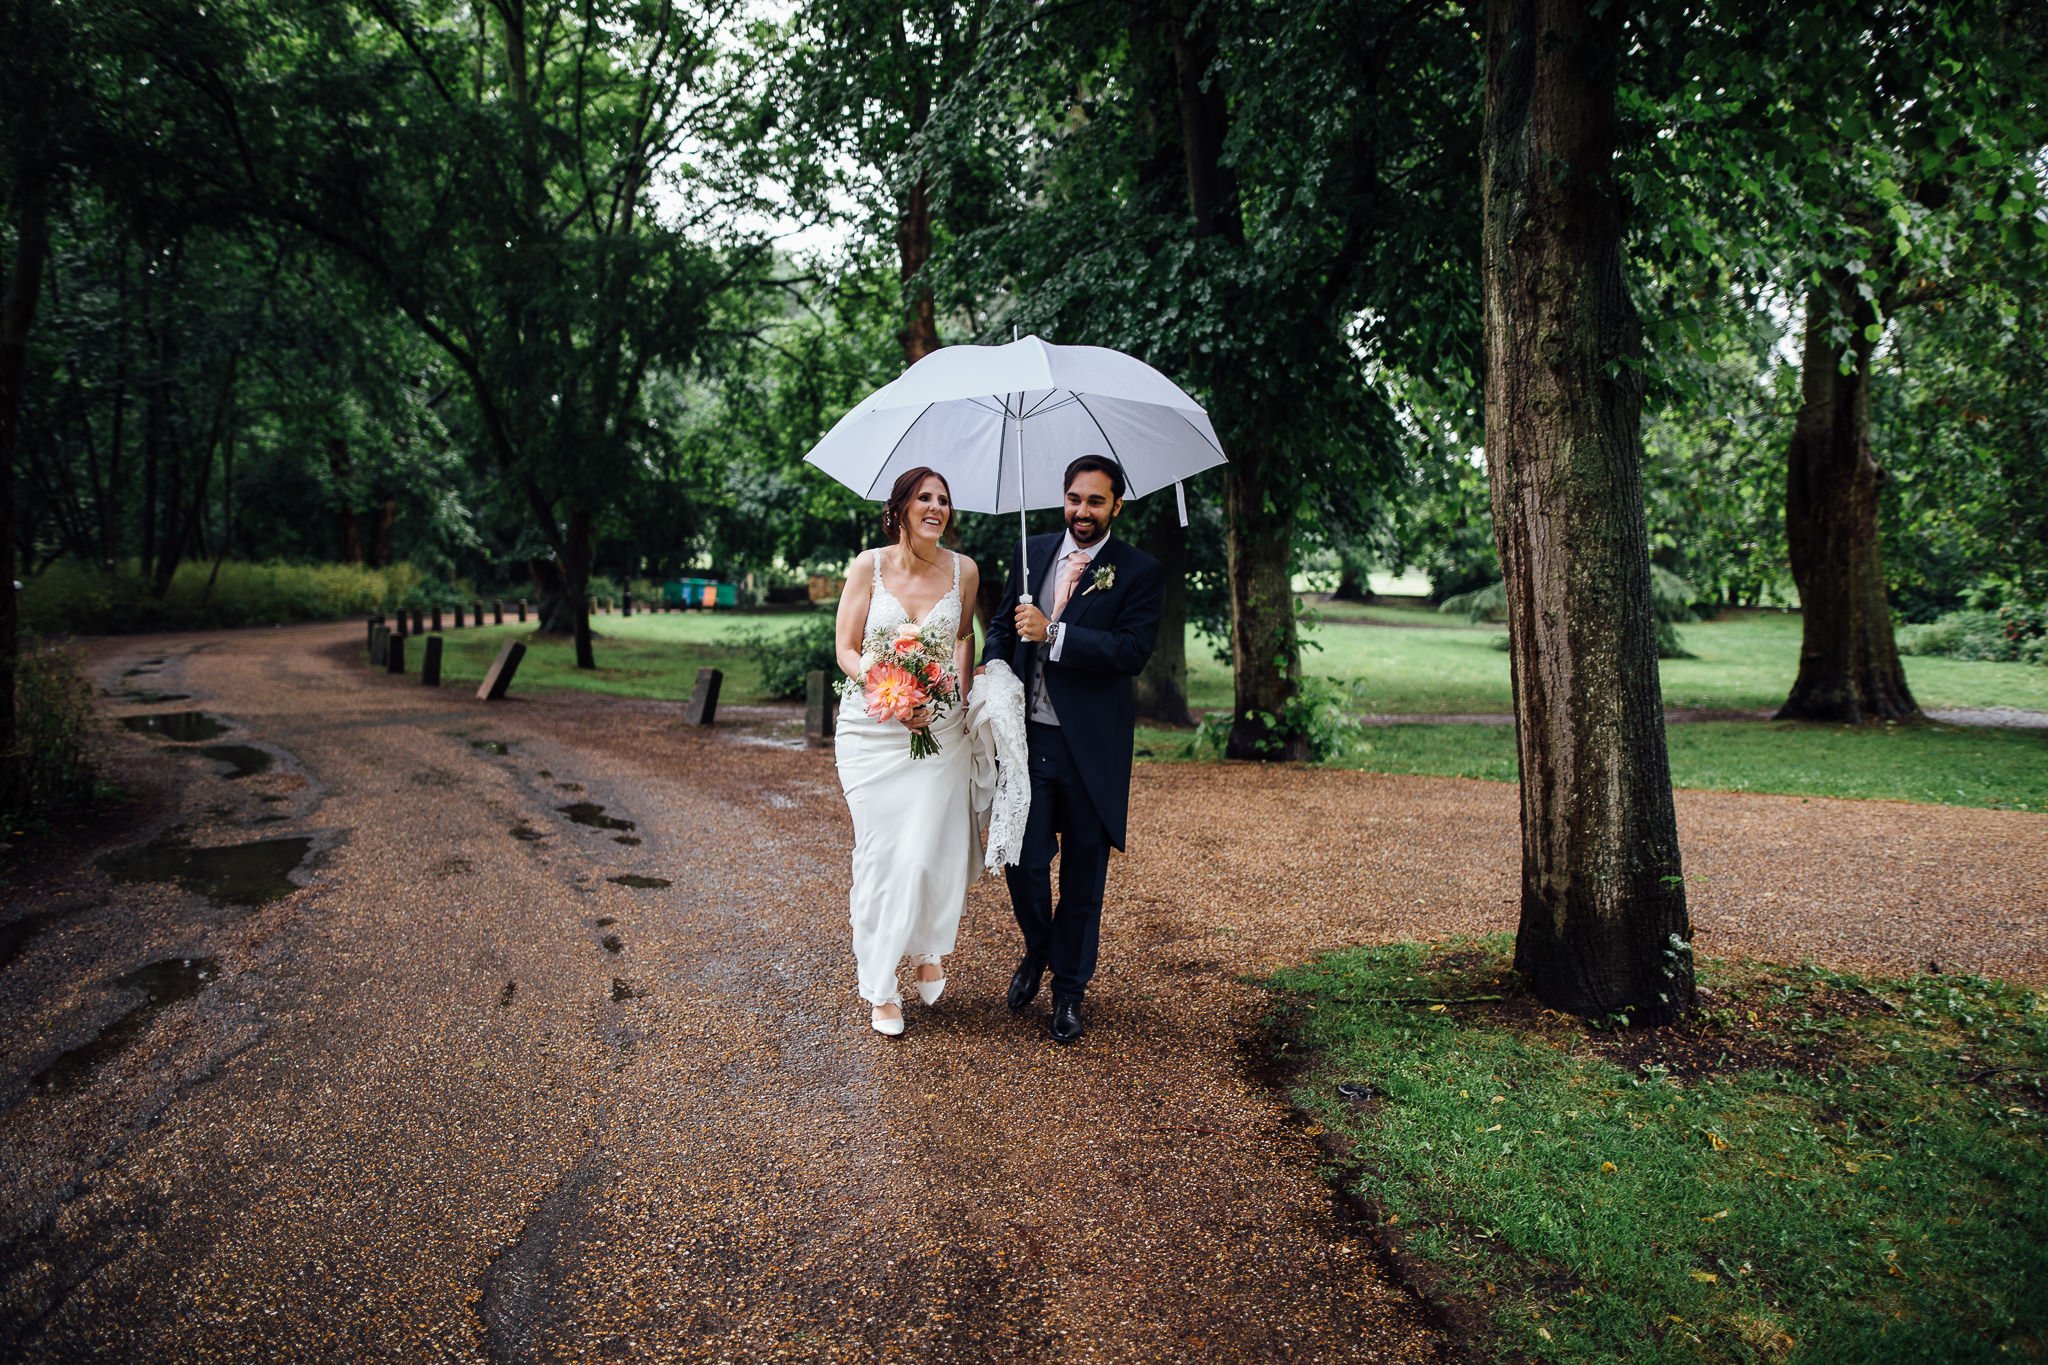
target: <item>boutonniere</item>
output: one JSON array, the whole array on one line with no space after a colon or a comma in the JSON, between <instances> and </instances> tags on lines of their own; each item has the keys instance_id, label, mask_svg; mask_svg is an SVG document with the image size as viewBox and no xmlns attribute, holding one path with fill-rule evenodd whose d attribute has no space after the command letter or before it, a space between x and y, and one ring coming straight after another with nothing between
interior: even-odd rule
<instances>
[{"instance_id":1,"label":"boutonniere","mask_svg":"<svg viewBox=\"0 0 2048 1365\"><path fill-rule=\"evenodd\" d=\"M1097 590L1108 590L1114 587L1116 572L1114 564L1104 564L1095 568L1082 595L1084 596Z\"/></svg>"}]
</instances>

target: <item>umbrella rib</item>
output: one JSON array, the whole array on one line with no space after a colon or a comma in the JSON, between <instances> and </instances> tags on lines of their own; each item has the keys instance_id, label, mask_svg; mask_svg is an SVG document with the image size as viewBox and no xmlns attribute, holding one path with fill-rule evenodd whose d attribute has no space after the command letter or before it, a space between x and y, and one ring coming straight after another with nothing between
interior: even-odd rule
<instances>
[{"instance_id":1,"label":"umbrella rib","mask_svg":"<svg viewBox=\"0 0 2048 1365\"><path fill-rule=\"evenodd\" d=\"M1078 401L1079 395L1070 390L1051 389L1044 392L1046 396L1030 409L1019 414L1020 418L1026 418L1037 415L1051 407L1062 406L1069 401ZM1069 396L1055 405L1054 401L1063 392Z\"/></svg>"},{"instance_id":2,"label":"umbrella rib","mask_svg":"<svg viewBox=\"0 0 2048 1365\"><path fill-rule=\"evenodd\" d=\"M1105 428L1079 393L1075 393L1074 400L1088 416L1101 436L1110 456L1124 472L1127 490L1138 496L1131 482L1128 469L1124 464Z\"/></svg>"},{"instance_id":3,"label":"umbrella rib","mask_svg":"<svg viewBox=\"0 0 2048 1365\"><path fill-rule=\"evenodd\" d=\"M1178 409L1170 409L1199 437L1222 459L1227 462L1228 458L1218 444L1188 419L1185 413Z\"/></svg>"},{"instance_id":4,"label":"umbrella rib","mask_svg":"<svg viewBox=\"0 0 2048 1365\"><path fill-rule=\"evenodd\" d=\"M878 467L876 475L863 496L867 500L873 500L877 497L875 491L895 454L907 438L910 432L936 404L927 403L917 416L905 428Z\"/></svg>"}]
</instances>

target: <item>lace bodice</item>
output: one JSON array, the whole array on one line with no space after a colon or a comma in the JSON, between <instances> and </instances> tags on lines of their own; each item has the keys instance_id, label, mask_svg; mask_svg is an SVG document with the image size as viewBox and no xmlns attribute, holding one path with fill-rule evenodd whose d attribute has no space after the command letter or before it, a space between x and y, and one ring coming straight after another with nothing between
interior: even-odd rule
<instances>
[{"instance_id":1,"label":"lace bodice","mask_svg":"<svg viewBox=\"0 0 2048 1365\"><path fill-rule=\"evenodd\" d=\"M912 619L903 605L886 586L881 573L882 551L877 551L874 560L873 587L863 637L879 628L891 629ZM950 589L927 613L925 619L915 623L924 629L941 624L956 636L961 619L962 603L960 593L960 555L949 550L952 559L953 579Z\"/></svg>"}]
</instances>

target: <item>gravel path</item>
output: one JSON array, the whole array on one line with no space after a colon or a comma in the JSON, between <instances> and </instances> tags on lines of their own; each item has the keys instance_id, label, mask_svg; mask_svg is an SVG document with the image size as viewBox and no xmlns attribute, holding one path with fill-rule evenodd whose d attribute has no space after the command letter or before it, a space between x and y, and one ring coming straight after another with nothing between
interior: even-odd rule
<instances>
[{"instance_id":1,"label":"gravel path","mask_svg":"<svg viewBox=\"0 0 2048 1365\"><path fill-rule=\"evenodd\" d=\"M214 1360L1437 1360L1441 1342L1333 1209L1312 1143L1257 1074L1258 992L1240 978L1345 943L1512 928L1517 840L1513 789L1472 781L1238 766L1139 766L1130 857L1115 859L1089 1038L1062 1050L1001 1006L1015 938L999 883L974 892L946 998L895 1041L868 1031L844 941L848 825L828 753L800 749L788 711L730 711L711 734L682 728L678 706L568 697L484 705L360 667L360 626L100 641L94 671L104 689L191 693L193 702L110 703L122 715L203 707L273 762L248 777L143 736L119 741L143 812L10 886L0 928L0 1207L0 1358ZM1928 962L2048 983L2048 815L1688 792L1679 807L1700 950L1913 971ZM251 907L164 883L116 883L89 861L94 843L143 844L170 824L197 848L291 837L311 840L299 890ZM94 1068L62 1060L146 997L126 972L184 960L188 998L141 1017Z\"/></svg>"}]
</instances>

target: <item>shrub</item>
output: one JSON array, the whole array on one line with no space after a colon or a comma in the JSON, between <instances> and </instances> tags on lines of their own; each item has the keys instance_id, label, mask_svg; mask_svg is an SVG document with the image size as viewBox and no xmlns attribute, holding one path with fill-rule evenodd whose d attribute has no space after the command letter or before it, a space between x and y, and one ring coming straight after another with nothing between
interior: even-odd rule
<instances>
[{"instance_id":1,"label":"shrub","mask_svg":"<svg viewBox=\"0 0 2048 1365\"><path fill-rule=\"evenodd\" d=\"M26 636L20 641L15 684L16 741L0 774L0 813L10 828L32 815L44 816L87 803L100 792L96 772L90 760L89 743L96 723L91 691L74 653Z\"/></svg>"},{"instance_id":2,"label":"shrub","mask_svg":"<svg viewBox=\"0 0 2048 1365\"><path fill-rule=\"evenodd\" d=\"M2006 605L1993 610L1966 610L1950 612L1927 624L1901 626L1897 636L1900 652L1910 655L1939 656L1976 661L2022 662L2048 666L2048 606Z\"/></svg>"},{"instance_id":3,"label":"shrub","mask_svg":"<svg viewBox=\"0 0 2048 1365\"><path fill-rule=\"evenodd\" d=\"M1651 568L1652 606L1657 625L1659 658L1693 658L1684 647L1676 624L1697 619L1693 604L1697 595L1691 584L1680 576L1653 564ZM1473 624L1505 620L1507 612L1505 584L1497 581L1489 585L1448 597L1439 606L1440 612L1465 615ZM1504 637L1494 647L1505 650L1510 646Z\"/></svg>"},{"instance_id":4,"label":"shrub","mask_svg":"<svg viewBox=\"0 0 2048 1365\"><path fill-rule=\"evenodd\" d=\"M731 641L760 667L763 694L775 698L797 700L805 699L808 672L822 669L832 681L841 676L836 656L835 611L814 610L801 616L793 626L772 631L764 627L736 633Z\"/></svg>"},{"instance_id":5,"label":"shrub","mask_svg":"<svg viewBox=\"0 0 2048 1365\"><path fill-rule=\"evenodd\" d=\"M410 605L422 578L410 563L375 569L359 565L223 562L216 577L211 563L189 563L179 568L164 599L151 597L138 565L131 562L111 571L61 560L28 580L21 595L22 629L44 635L195 629L327 620Z\"/></svg>"}]
</instances>

